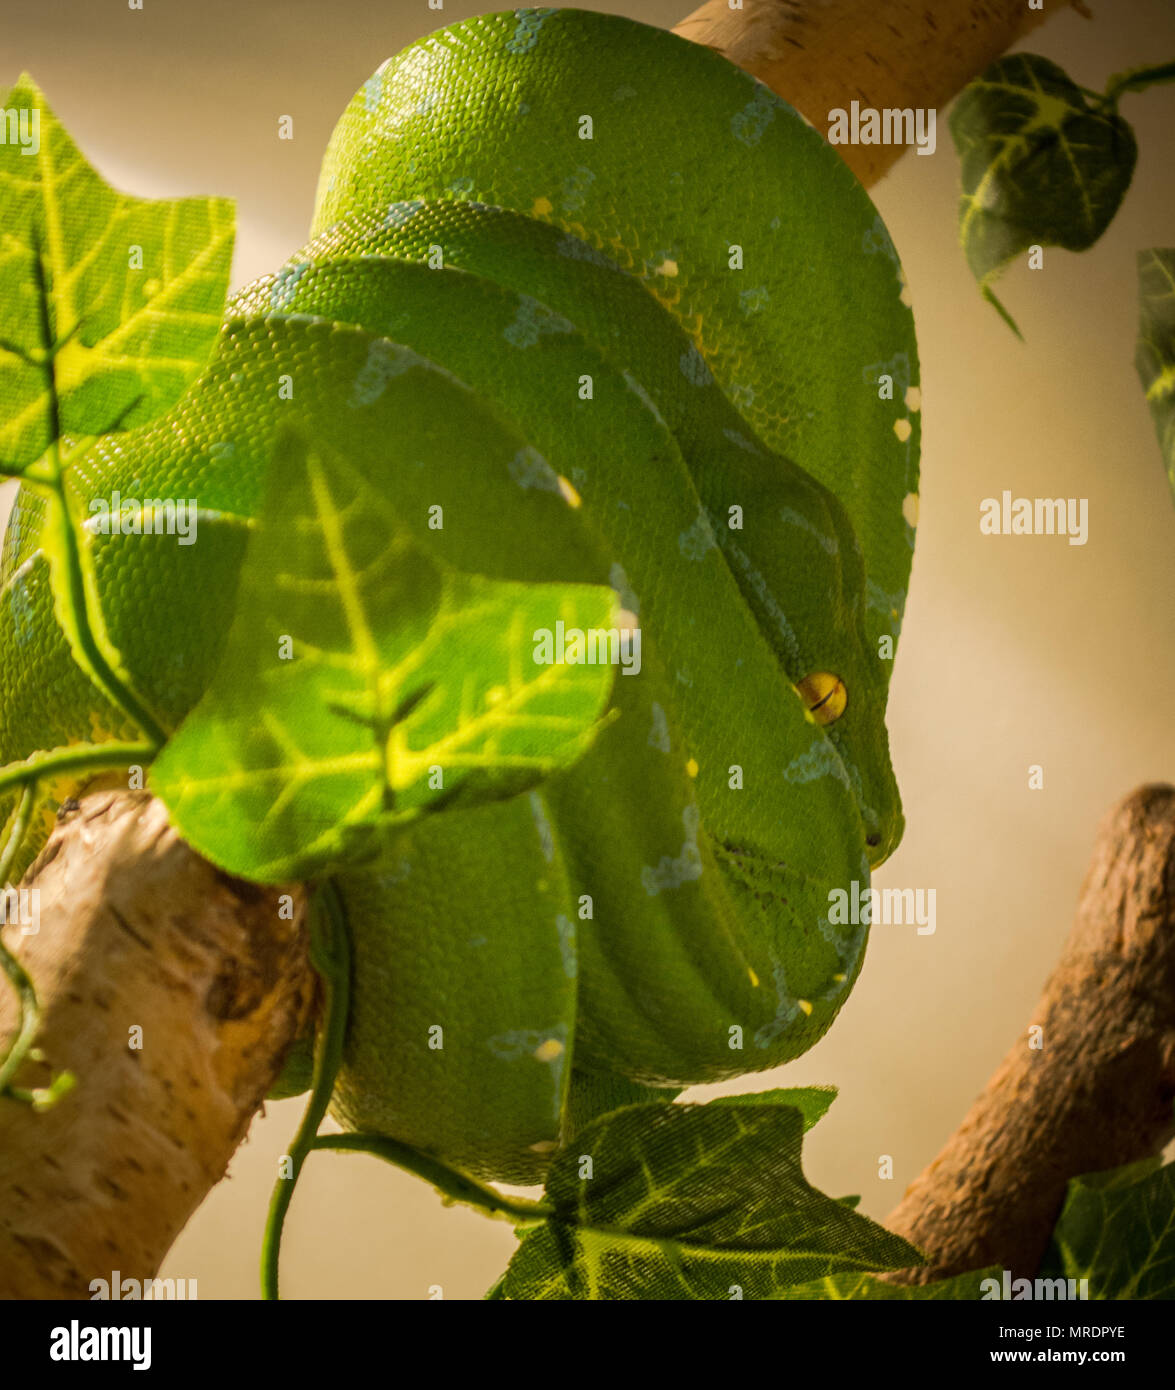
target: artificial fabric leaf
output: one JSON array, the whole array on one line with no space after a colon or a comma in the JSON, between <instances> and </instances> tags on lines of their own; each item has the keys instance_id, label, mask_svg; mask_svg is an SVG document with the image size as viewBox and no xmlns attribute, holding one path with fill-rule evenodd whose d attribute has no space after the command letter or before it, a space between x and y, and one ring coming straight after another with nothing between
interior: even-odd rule
<instances>
[{"instance_id":1,"label":"artificial fabric leaf","mask_svg":"<svg viewBox=\"0 0 1175 1390\"><path fill-rule=\"evenodd\" d=\"M900 1285L888 1283L867 1274L838 1274L807 1284L786 1288L777 1295L781 1300L895 1301L978 1300L983 1298L982 1280L989 1278L999 1279L1002 1271L993 1267L922 1285Z\"/></svg>"},{"instance_id":2,"label":"artificial fabric leaf","mask_svg":"<svg viewBox=\"0 0 1175 1390\"><path fill-rule=\"evenodd\" d=\"M280 1073L267 1093L266 1099L283 1100L303 1094L309 1090L313 1083L314 1051L315 1038L312 1032L295 1041L285 1059Z\"/></svg>"},{"instance_id":3,"label":"artificial fabric leaf","mask_svg":"<svg viewBox=\"0 0 1175 1390\"><path fill-rule=\"evenodd\" d=\"M1148 1161L1105 1173L1084 1176L1071 1181L1046 1262L1047 1269L1071 1280L1088 1279L1088 1298L1098 1300L1167 1300L1175 1298L1175 1163L1160 1167Z\"/></svg>"},{"instance_id":4,"label":"artificial fabric leaf","mask_svg":"<svg viewBox=\"0 0 1175 1390\"><path fill-rule=\"evenodd\" d=\"M1162 1159L1156 1156L1150 1156L1116 1168L1082 1175L1079 1181L1088 1189L1104 1191L1119 1188L1132 1187L1144 1179L1158 1172L1162 1166Z\"/></svg>"},{"instance_id":5,"label":"artificial fabric leaf","mask_svg":"<svg viewBox=\"0 0 1175 1390\"><path fill-rule=\"evenodd\" d=\"M906 1242L811 1187L803 1176L800 1158L804 1120L798 1108L772 1104L640 1105L619 1109L589 1125L552 1163L544 1200L556 1213L524 1238L509 1267L500 1293L508 1299L760 1299L777 1297L784 1288L838 1272L907 1268L921 1263L921 1255Z\"/></svg>"},{"instance_id":6,"label":"artificial fabric leaf","mask_svg":"<svg viewBox=\"0 0 1175 1390\"><path fill-rule=\"evenodd\" d=\"M811 1129L826 1113L837 1096L837 1088L829 1086L821 1087L785 1088L721 1097L711 1101L711 1105L764 1105L771 1104L791 1106L800 1111L805 1131Z\"/></svg>"},{"instance_id":7,"label":"artificial fabric leaf","mask_svg":"<svg viewBox=\"0 0 1175 1390\"><path fill-rule=\"evenodd\" d=\"M581 754L608 702L613 666L540 660L535 634L542 630L618 631L616 594L605 586L509 583L461 573L430 556L409 534L397 511L370 476L340 453L287 432L275 452L268 492L242 573L240 599L226 655L207 694L168 745L151 774L182 836L221 868L256 881L279 881L370 858L382 832L459 798L463 804L513 795Z\"/></svg>"},{"instance_id":8,"label":"artificial fabric leaf","mask_svg":"<svg viewBox=\"0 0 1175 1390\"><path fill-rule=\"evenodd\" d=\"M1175 495L1175 249L1160 249L1140 251L1138 261L1140 316L1139 334L1135 362L1153 417L1170 486Z\"/></svg>"},{"instance_id":9,"label":"artificial fabric leaf","mask_svg":"<svg viewBox=\"0 0 1175 1390\"><path fill-rule=\"evenodd\" d=\"M986 295L1013 328L1017 327L991 291L991 281L1014 259L1034 245L1052 245L1079 252L1095 244L1117 211L1132 178L1138 149L1130 125L1107 106L1094 106L1058 65L1031 53L1002 57L965 88L950 115L950 128L961 162L960 239L970 267Z\"/></svg>"},{"instance_id":10,"label":"artificial fabric leaf","mask_svg":"<svg viewBox=\"0 0 1175 1390\"><path fill-rule=\"evenodd\" d=\"M205 366L220 326L232 256L234 229L233 205L225 199L195 198L148 201L117 192L86 162L27 74L0 100L7 126L0 150L0 298L5 326L0 349L0 464L14 473L36 460L59 435L94 435L143 423L170 407ZM46 386L50 370L56 381L56 404Z\"/></svg>"}]
</instances>

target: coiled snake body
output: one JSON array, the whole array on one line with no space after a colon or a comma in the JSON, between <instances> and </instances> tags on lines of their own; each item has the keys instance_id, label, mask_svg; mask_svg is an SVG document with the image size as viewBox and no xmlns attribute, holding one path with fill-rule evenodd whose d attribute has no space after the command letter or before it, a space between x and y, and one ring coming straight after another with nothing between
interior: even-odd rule
<instances>
[{"instance_id":1,"label":"coiled snake body","mask_svg":"<svg viewBox=\"0 0 1175 1390\"><path fill-rule=\"evenodd\" d=\"M213 364L170 413L149 426L99 440L70 470L76 497L156 495L199 499L199 544L180 548L167 536L92 536L103 616L138 692L166 731L174 729L206 689L230 624L237 576L277 430L292 421L362 463L437 554L466 571L513 580L586 580L611 584L643 630L642 672L615 680L615 718L581 762L525 796L424 817L394 836L376 864L337 870L356 950L353 1009L335 1111L347 1126L393 1134L486 1177L532 1181L575 1117L651 1086L678 1086L766 1068L800 1054L826 1030L857 977L867 928L829 922L829 890L860 880L897 844L902 824L883 723L888 674L913 552L909 500L917 491L916 349L898 259L871 201L825 143L787 104L713 52L631 21L579 11L532 10L486 16L433 33L381 67L350 103L327 150L310 245L232 302ZM0 718L0 759L135 732L77 668L55 623L33 496L18 500L6 544L0 630L6 696ZM833 673L847 694L841 718L822 723L797 691L813 673ZM424 529L433 506L443 508L443 530Z\"/></svg>"}]
</instances>

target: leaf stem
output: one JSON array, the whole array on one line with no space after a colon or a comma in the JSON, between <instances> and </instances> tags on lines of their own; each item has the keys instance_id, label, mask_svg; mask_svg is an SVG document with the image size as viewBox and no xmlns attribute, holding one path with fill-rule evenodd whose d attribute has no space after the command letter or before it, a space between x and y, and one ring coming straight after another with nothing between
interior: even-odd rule
<instances>
[{"instance_id":1,"label":"leaf stem","mask_svg":"<svg viewBox=\"0 0 1175 1390\"><path fill-rule=\"evenodd\" d=\"M1137 67L1112 76L1102 97L1104 104L1112 109L1116 109L1120 97L1129 92L1139 92L1151 86L1175 81L1175 60L1158 65Z\"/></svg>"},{"instance_id":2,"label":"leaf stem","mask_svg":"<svg viewBox=\"0 0 1175 1390\"><path fill-rule=\"evenodd\" d=\"M0 1052L0 1099L5 1096L32 1105L35 1110L46 1110L75 1086L75 1077L68 1071L60 1072L47 1087L30 1090L11 1086L10 1082L29 1053L40 1025L40 1010L34 984L24 968L8 950L0 937L0 966L17 993L20 1006L20 1025L5 1054ZM26 783L0 857L0 893L6 892L8 876L28 829L36 801L37 780L34 775Z\"/></svg>"},{"instance_id":3,"label":"leaf stem","mask_svg":"<svg viewBox=\"0 0 1175 1390\"><path fill-rule=\"evenodd\" d=\"M36 1001L36 990L24 967L8 949L0 936L0 967L17 993L17 998L21 1007L21 1022L7 1052L0 1060L0 1096L4 1092L24 1060L40 1026L40 1010ZM32 776L26 784L4 848L0 853L0 895L7 891L8 876L28 826L36 796L36 778Z\"/></svg>"},{"instance_id":4,"label":"leaf stem","mask_svg":"<svg viewBox=\"0 0 1175 1390\"><path fill-rule=\"evenodd\" d=\"M39 1027L40 1017L35 987L25 969L8 950L0 935L0 966L18 996L20 1007L20 1025L5 1055L0 1056L0 1096L2 1096L27 1054ZM5 844L0 854L0 894L6 893L8 875L28 826L34 804L37 784L35 776L25 786Z\"/></svg>"},{"instance_id":5,"label":"leaf stem","mask_svg":"<svg viewBox=\"0 0 1175 1390\"><path fill-rule=\"evenodd\" d=\"M61 434L60 401L56 375L56 353L80 329L80 323L74 325L63 340L56 337L49 317L49 294L39 240L34 232L31 238L33 266L37 284L49 420L49 439L46 454L49 464L48 476L43 480L51 494L60 519L60 538L63 550L67 590L64 600L75 616L76 635L91 673L107 695L142 731L157 749L166 741L166 734L145 706L117 675L101 650L90 625L90 606L87 601L85 576L77 531L70 513L59 449Z\"/></svg>"},{"instance_id":6,"label":"leaf stem","mask_svg":"<svg viewBox=\"0 0 1175 1390\"><path fill-rule=\"evenodd\" d=\"M280 1248L284 1222L302 1166L313 1147L318 1128L327 1111L341 1061L349 1006L350 982L350 938L345 912L335 884L327 881L316 896L311 911L310 962L322 980L324 992L322 1021L316 1044L311 1095L289 1153L293 1171L289 1177L279 1177L272 1194L262 1248L261 1263L262 1298L277 1300Z\"/></svg>"},{"instance_id":7,"label":"leaf stem","mask_svg":"<svg viewBox=\"0 0 1175 1390\"><path fill-rule=\"evenodd\" d=\"M10 1086L6 1093L9 1097L30 1105L36 1112L43 1113L49 1109L76 1086L76 1078L72 1072L66 1070L57 1074L48 1087L30 1089Z\"/></svg>"},{"instance_id":8,"label":"leaf stem","mask_svg":"<svg viewBox=\"0 0 1175 1390\"><path fill-rule=\"evenodd\" d=\"M49 447L49 455L55 462L53 479L50 485L61 520L60 537L64 554L68 602L77 616L76 635L85 657L104 692L143 732L156 750L166 741L166 733L142 703L117 675L102 652L90 626L84 571L77 531L69 512L62 472L56 463L58 450L55 440Z\"/></svg>"},{"instance_id":9,"label":"leaf stem","mask_svg":"<svg viewBox=\"0 0 1175 1390\"><path fill-rule=\"evenodd\" d=\"M0 767L0 792L14 786L24 786L35 780L74 771L122 768L137 762L148 763L156 751L152 744L144 743L112 741L100 744L68 746L43 753L35 753L25 760Z\"/></svg>"},{"instance_id":10,"label":"leaf stem","mask_svg":"<svg viewBox=\"0 0 1175 1390\"><path fill-rule=\"evenodd\" d=\"M33 1042L40 1024L39 1006L34 985L25 969L0 940L0 966L18 996L20 1007L20 1025L5 1057L0 1062L0 1099L4 1095L11 1080L23 1062Z\"/></svg>"},{"instance_id":11,"label":"leaf stem","mask_svg":"<svg viewBox=\"0 0 1175 1390\"><path fill-rule=\"evenodd\" d=\"M0 891L4 888L13 863L28 828L37 787L37 774L28 777L9 832L8 837L0 854Z\"/></svg>"},{"instance_id":12,"label":"leaf stem","mask_svg":"<svg viewBox=\"0 0 1175 1390\"><path fill-rule=\"evenodd\" d=\"M440 1192L446 1204L459 1203L471 1206L490 1216L507 1219L522 1224L533 1224L551 1217L554 1210L541 1202L507 1196L432 1157L401 1142L381 1135L364 1133L319 1136L312 1145L313 1149L363 1152L382 1159L425 1180Z\"/></svg>"}]
</instances>

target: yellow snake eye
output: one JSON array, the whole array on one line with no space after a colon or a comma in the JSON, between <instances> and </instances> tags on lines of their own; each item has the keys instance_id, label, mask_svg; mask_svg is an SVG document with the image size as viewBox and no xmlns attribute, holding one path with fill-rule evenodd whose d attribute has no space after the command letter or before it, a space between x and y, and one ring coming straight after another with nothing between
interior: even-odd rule
<instances>
[{"instance_id":1,"label":"yellow snake eye","mask_svg":"<svg viewBox=\"0 0 1175 1390\"><path fill-rule=\"evenodd\" d=\"M840 718L847 706L847 690L841 678L829 672L817 672L804 677L796 687L811 717L820 725L827 725Z\"/></svg>"}]
</instances>

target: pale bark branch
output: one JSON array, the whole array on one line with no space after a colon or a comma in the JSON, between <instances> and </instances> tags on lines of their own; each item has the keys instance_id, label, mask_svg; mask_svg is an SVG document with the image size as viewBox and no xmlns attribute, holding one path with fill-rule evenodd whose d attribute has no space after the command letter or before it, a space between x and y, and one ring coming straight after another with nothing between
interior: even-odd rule
<instances>
[{"instance_id":1,"label":"pale bark branch","mask_svg":"<svg viewBox=\"0 0 1175 1390\"><path fill-rule=\"evenodd\" d=\"M1027 33L1072 0L1048 0L1045 11L1029 10L1026 0L952 0L948 4L906 0L742 0L743 8L732 10L727 0L710 0L674 27L677 34L716 50L765 83L797 109L822 133L828 130L829 112L855 101L872 108L943 108L971 80ZM834 146L865 185L874 184L904 152L904 146L858 145Z\"/></svg>"},{"instance_id":2,"label":"pale bark branch","mask_svg":"<svg viewBox=\"0 0 1175 1390\"><path fill-rule=\"evenodd\" d=\"M291 888L293 919L279 912L279 893L224 876L180 841L168 824L163 804L137 792L90 795L61 821L22 885L41 895L35 932L13 922L4 928L4 941L33 979L42 1004L42 1025L36 1042L45 1062L26 1061L16 1080L25 1089L46 1085L51 1072L72 1071L77 1086L42 1114L12 1097L0 1097L0 1298L87 1297L93 1279L152 1277L183 1225L224 1172L307 1016L314 981L308 965L303 889ZM18 1007L13 991L0 980L0 1046L16 1032Z\"/></svg>"}]
</instances>

